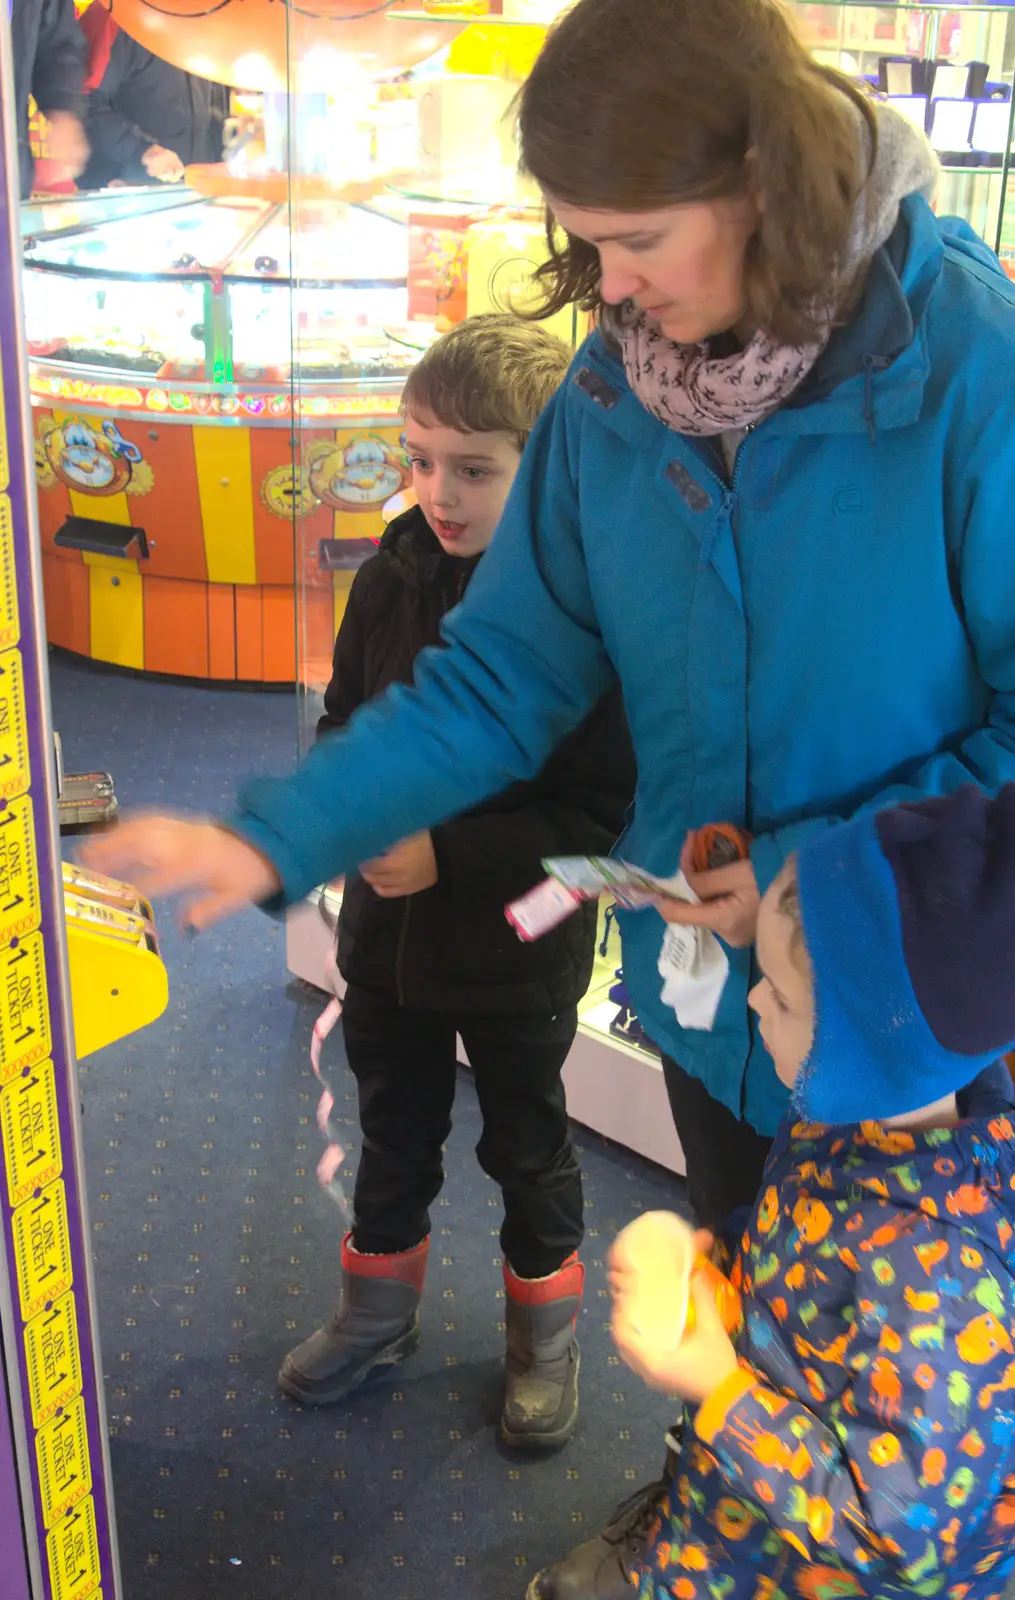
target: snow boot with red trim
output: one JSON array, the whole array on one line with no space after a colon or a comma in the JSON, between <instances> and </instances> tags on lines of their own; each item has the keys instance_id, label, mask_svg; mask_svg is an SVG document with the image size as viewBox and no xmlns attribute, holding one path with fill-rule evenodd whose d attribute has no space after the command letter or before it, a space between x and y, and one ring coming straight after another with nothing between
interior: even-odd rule
<instances>
[{"instance_id":1,"label":"snow boot with red trim","mask_svg":"<svg viewBox=\"0 0 1015 1600\"><path fill-rule=\"evenodd\" d=\"M277 1381L287 1396L312 1407L340 1402L378 1368L398 1364L417 1347L420 1335L418 1309L426 1273L429 1247L428 1238L409 1251L388 1255L361 1254L354 1249L348 1233L342 1243L342 1293L339 1305L327 1323L286 1356Z\"/></svg>"},{"instance_id":2,"label":"snow boot with red trim","mask_svg":"<svg viewBox=\"0 0 1015 1600\"><path fill-rule=\"evenodd\" d=\"M527 1279L517 1276L505 1260L504 1275L506 1294L506 1390L501 1422L501 1437L510 1447L533 1450L554 1449L565 1443L574 1431L578 1413L579 1346L574 1332L581 1299L585 1269L574 1254L554 1273L545 1278Z\"/></svg>"}]
</instances>

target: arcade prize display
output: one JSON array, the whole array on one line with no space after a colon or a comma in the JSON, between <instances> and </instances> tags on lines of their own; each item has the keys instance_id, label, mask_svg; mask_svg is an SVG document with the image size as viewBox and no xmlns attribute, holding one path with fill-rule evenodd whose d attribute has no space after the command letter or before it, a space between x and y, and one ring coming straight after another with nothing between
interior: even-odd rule
<instances>
[{"instance_id":1,"label":"arcade prize display","mask_svg":"<svg viewBox=\"0 0 1015 1600\"><path fill-rule=\"evenodd\" d=\"M1012 231L1015 199L1009 181L1013 128L1012 76L1015 65L1015 12L1011 0L926 6L907 4L875 6L798 0L792 6L806 43L820 60L867 80L871 88L927 134L939 157L943 174L935 204L940 213L961 215L999 253L1009 275L1015 276L1015 236Z\"/></svg>"},{"instance_id":2,"label":"arcade prize display","mask_svg":"<svg viewBox=\"0 0 1015 1600\"><path fill-rule=\"evenodd\" d=\"M9 19L0 15L0 723L0 1367L0 1540L3 1600L115 1600L120 1591L82 1165L76 1059L146 1025L163 1011L169 994L151 909L129 886L60 864L58 841L56 748L50 724L40 550L35 510L33 450L21 297L17 159L12 110Z\"/></svg>"}]
</instances>

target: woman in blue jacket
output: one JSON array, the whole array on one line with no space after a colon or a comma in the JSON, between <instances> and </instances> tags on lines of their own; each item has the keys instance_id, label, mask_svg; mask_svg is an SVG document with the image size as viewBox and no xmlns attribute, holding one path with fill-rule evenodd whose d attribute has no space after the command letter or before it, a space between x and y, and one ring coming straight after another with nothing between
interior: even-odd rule
<instances>
[{"instance_id":1,"label":"woman in blue jacket","mask_svg":"<svg viewBox=\"0 0 1015 1600\"><path fill-rule=\"evenodd\" d=\"M623 918L625 978L640 1020L661 1049L698 1220L713 1227L753 1195L786 1098L748 1016L749 944L759 897L800 841L869 807L950 790L972 779L991 791L1015 777L1015 293L992 254L962 223L934 217L935 160L923 136L808 55L776 0L580 0L552 32L520 99L521 154L564 234L543 275L552 306L580 297L602 315L532 437L493 547L444 633L448 647L421 656L414 688L395 688L315 751L295 777L250 781L226 825L142 818L88 848L91 864L129 874L150 892L198 891L187 915L198 928L249 900L286 902L540 769L552 749L619 678L641 773L633 817L619 853L658 874L674 873L689 829L722 819L753 835L752 860L694 879L703 907L666 906L668 918L707 923L731 945L731 973L711 1032L684 1031L661 998L657 964L665 927L652 909Z\"/></svg>"}]
</instances>

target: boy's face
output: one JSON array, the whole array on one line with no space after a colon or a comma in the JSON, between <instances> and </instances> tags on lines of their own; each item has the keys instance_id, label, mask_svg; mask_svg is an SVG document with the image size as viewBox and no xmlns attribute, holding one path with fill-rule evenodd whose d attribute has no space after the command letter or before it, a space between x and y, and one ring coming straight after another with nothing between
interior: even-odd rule
<instances>
[{"instance_id":1,"label":"boy's face","mask_svg":"<svg viewBox=\"0 0 1015 1600\"><path fill-rule=\"evenodd\" d=\"M759 1018L762 1039L773 1061L777 1075L787 1087L791 1087L812 1046L815 1020L813 993L806 953L798 924L780 909L780 897L791 877L786 870L775 879L761 902L756 934L756 953L763 977L750 993L749 1002Z\"/></svg>"},{"instance_id":2,"label":"boy's face","mask_svg":"<svg viewBox=\"0 0 1015 1600\"><path fill-rule=\"evenodd\" d=\"M422 412L406 418L406 442L412 465L413 484L422 513L447 554L464 559L481 553L490 545L521 459L515 436L506 432L464 432L441 424L430 413Z\"/></svg>"}]
</instances>

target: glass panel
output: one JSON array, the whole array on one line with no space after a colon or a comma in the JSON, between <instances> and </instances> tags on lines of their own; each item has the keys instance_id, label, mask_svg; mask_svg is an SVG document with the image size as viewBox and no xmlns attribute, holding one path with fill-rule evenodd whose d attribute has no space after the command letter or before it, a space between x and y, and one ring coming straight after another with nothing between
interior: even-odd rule
<instances>
[{"instance_id":1,"label":"glass panel","mask_svg":"<svg viewBox=\"0 0 1015 1600\"><path fill-rule=\"evenodd\" d=\"M1015 16L1010 6L966 6L956 9L911 6L877 7L854 4L797 3L793 5L804 39L818 58L854 75L863 76L903 114L927 131L943 165L936 205L940 213L961 215L993 246L1001 246L1000 205L1003 190L1002 169L1012 133L1011 81L1015 57ZM1004 243L1003 260L1011 254Z\"/></svg>"},{"instance_id":2,"label":"glass panel","mask_svg":"<svg viewBox=\"0 0 1015 1600\"><path fill-rule=\"evenodd\" d=\"M26 327L30 355L41 360L154 376L171 363L201 369L205 355L203 327L204 286L197 281L163 285L155 299L150 284L104 279L101 274L87 277L38 270L29 262L24 275Z\"/></svg>"},{"instance_id":3,"label":"glass panel","mask_svg":"<svg viewBox=\"0 0 1015 1600\"><path fill-rule=\"evenodd\" d=\"M23 238L38 237L70 228L91 227L100 222L122 217L128 204L132 207L132 214L140 216L147 213L195 203L195 196L186 189L175 188L162 192L144 189L126 189L98 194L79 193L69 198L44 199L21 204L21 226Z\"/></svg>"},{"instance_id":4,"label":"glass panel","mask_svg":"<svg viewBox=\"0 0 1015 1600\"><path fill-rule=\"evenodd\" d=\"M300 422L293 498L300 593L298 601L299 735L303 751L312 741L330 671L334 640L356 569L374 550L389 517L412 501L402 437L398 398L405 375L440 330L476 311L506 309L531 289L531 272L546 256L538 195L518 177L514 134L507 111L560 5L506 0L512 16L487 19L484 0L470 0L458 7L432 0L424 9L394 6L385 14L327 27L300 7L289 9L289 148L293 174L293 385ZM572 342L579 331L571 311L555 319L555 330Z\"/></svg>"},{"instance_id":5,"label":"glass panel","mask_svg":"<svg viewBox=\"0 0 1015 1600\"><path fill-rule=\"evenodd\" d=\"M125 201L118 217L106 217L99 226L84 226L54 237L51 233L28 252L32 261L110 273L127 272L134 278L169 274L185 261L189 270L206 270L225 265L264 210L259 202L202 201L195 196L191 204L134 215Z\"/></svg>"}]
</instances>

